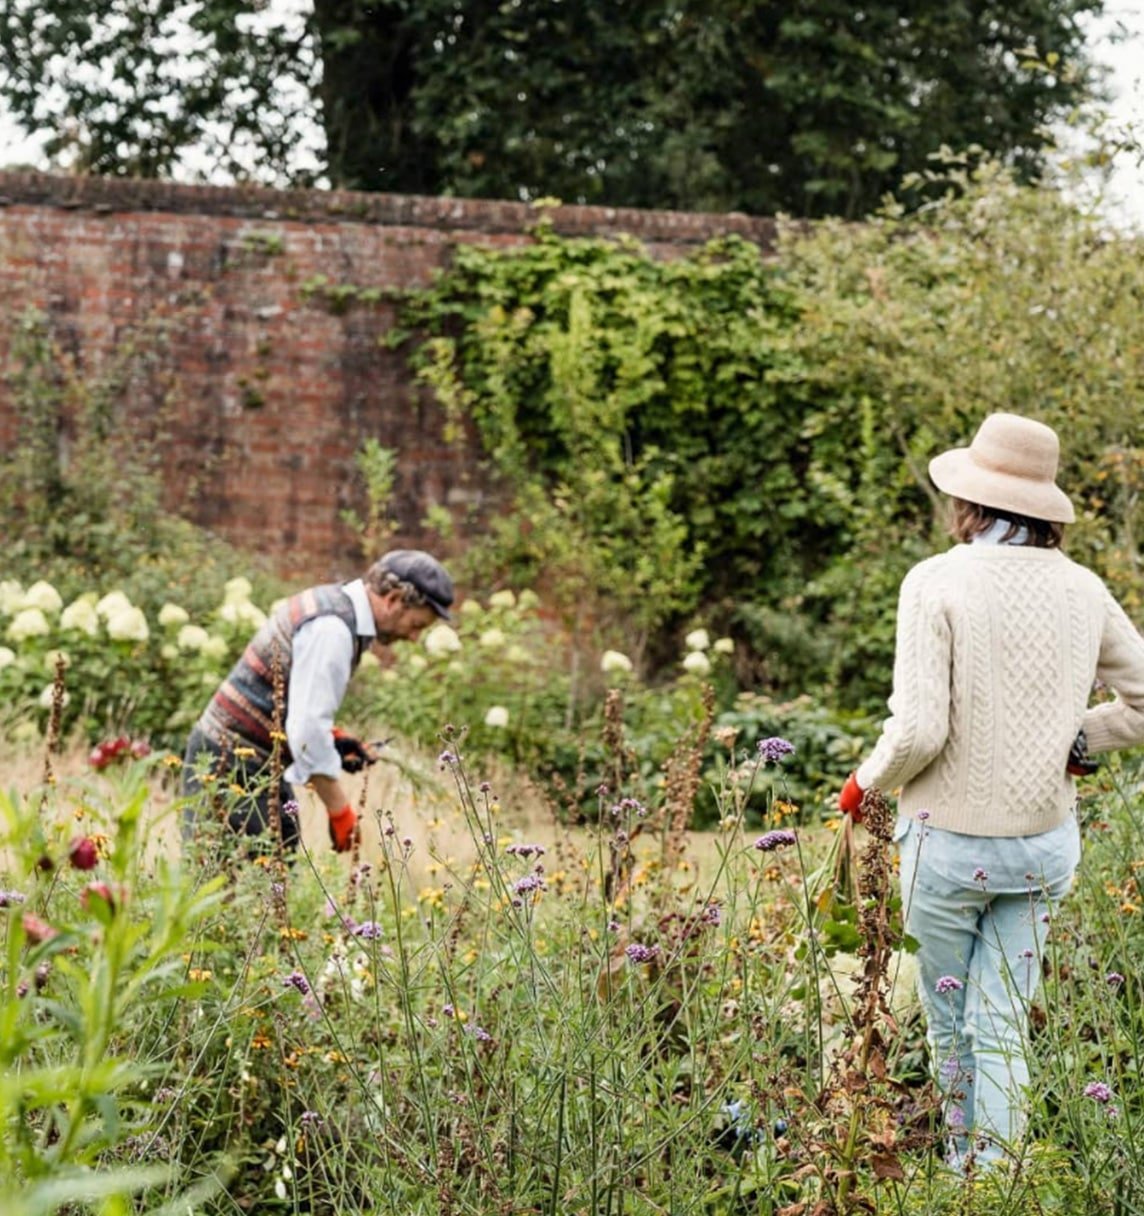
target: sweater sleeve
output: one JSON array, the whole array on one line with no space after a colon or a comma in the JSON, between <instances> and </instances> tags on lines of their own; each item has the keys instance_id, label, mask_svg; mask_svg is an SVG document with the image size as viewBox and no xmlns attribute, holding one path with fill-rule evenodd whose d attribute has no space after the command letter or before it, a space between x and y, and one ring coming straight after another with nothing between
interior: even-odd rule
<instances>
[{"instance_id":1,"label":"sweater sleeve","mask_svg":"<svg viewBox=\"0 0 1144 1216\"><path fill-rule=\"evenodd\" d=\"M892 694L889 699L890 715L872 754L857 770L856 779L864 790L875 786L887 792L909 781L928 766L945 745L949 731L951 656L951 632L944 608L934 589L932 573L917 567L904 579L899 598Z\"/></svg>"},{"instance_id":2,"label":"sweater sleeve","mask_svg":"<svg viewBox=\"0 0 1144 1216\"><path fill-rule=\"evenodd\" d=\"M1144 639L1112 595L1106 591L1104 620L1096 675L1116 693L1115 700L1087 709L1083 723L1090 753L1099 753L1144 743Z\"/></svg>"}]
</instances>

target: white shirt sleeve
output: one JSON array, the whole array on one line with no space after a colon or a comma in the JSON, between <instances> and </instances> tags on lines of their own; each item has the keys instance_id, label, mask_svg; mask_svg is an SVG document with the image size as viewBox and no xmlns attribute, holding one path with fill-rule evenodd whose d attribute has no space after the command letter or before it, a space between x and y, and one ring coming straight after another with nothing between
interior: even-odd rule
<instances>
[{"instance_id":1,"label":"white shirt sleeve","mask_svg":"<svg viewBox=\"0 0 1144 1216\"><path fill-rule=\"evenodd\" d=\"M305 784L314 773L338 779L342 772L341 762L333 742L332 730L336 713L345 695L352 669L354 640L346 624L337 616L323 615L303 624L293 636L291 672L288 685L285 730L293 761L284 776L293 784Z\"/></svg>"}]
</instances>

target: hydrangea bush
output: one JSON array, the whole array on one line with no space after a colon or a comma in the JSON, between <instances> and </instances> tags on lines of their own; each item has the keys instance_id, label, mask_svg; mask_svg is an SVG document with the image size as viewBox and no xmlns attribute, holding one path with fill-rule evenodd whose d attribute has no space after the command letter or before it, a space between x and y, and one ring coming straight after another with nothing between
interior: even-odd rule
<instances>
[{"instance_id":1,"label":"hydrangea bush","mask_svg":"<svg viewBox=\"0 0 1144 1216\"><path fill-rule=\"evenodd\" d=\"M65 690L62 720L64 734L77 731L91 740L122 729L164 745L179 745L209 694L266 616L251 600L251 583L241 576L227 582L221 603L198 623L179 603L166 602L151 616L121 590L84 592L67 603L52 584L40 580L25 588L11 579L0 584L0 697L7 720L2 724L15 739L38 739L47 721L57 669L62 667Z\"/></svg>"}]
</instances>

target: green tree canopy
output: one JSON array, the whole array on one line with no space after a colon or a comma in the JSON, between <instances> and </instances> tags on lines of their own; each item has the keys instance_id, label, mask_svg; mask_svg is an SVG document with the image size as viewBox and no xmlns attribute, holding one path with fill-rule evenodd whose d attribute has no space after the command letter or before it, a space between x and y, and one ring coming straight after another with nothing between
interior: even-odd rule
<instances>
[{"instance_id":1,"label":"green tree canopy","mask_svg":"<svg viewBox=\"0 0 1144 1216\"><path fill-rule=\"evenodd\" d=\"M1035 176L1046 146L1045 124L1087 98L1095 81L1079 21L1101 9L1101 0L952 0L857 4L836 0L658 0L622 5L606 0L320 0L301 8L258 0L111 0L95 9L85 0L0 0L0 98L27 128L51 131L48 153L93 173L170 174L194 148L225 172L303 185L322 173L334 185L360 189L520 198L546 196L610 204L811 215L865 213L940 146L978 147ZM317 152L312 165L294 153L311 131Z\"/></svg>"}]
</instances>

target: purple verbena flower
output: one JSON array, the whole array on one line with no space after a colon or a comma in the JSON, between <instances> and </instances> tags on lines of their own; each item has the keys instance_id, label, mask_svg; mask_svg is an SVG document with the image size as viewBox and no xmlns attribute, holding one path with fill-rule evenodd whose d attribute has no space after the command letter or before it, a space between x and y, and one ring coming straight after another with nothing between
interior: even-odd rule
<instances>
[{"instance_id":1,"label":"purple verbena flower","mask_svg":"<svg viewBox=\"0 0 1144 1216\"><path fill-rule=\"evenodd\" d=\"M468 1023L463 1028L463 1033L469 1034L479 1042L492 1042L492 1036L483 1028L473 1023Z\"/></svg>"},{"instance_id":2,"label":"purple verbena flower","mask_svg":"<svg viewBox=\"0 0 1144 1216\"><path fill-rule=\"evenodd\" d=\"M943 996L964 989L964 982L950 974L939 977L935 984L935 992Z\"/></svg>"},{"instance_id":3,"label":"purple verbena flower","mask_svg":"<svg viewBox=\"0 0 1144 1216\"><path fill-rule=\"evenodd\" d=\"M608 921L607 930L612 933L615 933L619 931L621 927L620 923L616 920L613 919Z\"/></svg>"},{"instance_id":4,"label":"purple verbena flower","mask_svg":"<svg viewBox=\"0 0 1144 1216\"><path fill-rule=\"evenodd\" d=\"M924 823L926 821L931 817L931 813L927 810L922 810L917 813L916 818L919 821Z\"/></svg>"},{"instance_id":5,"label":"purple verbena flower","mask_svg":"<svg viewBox=\"0 0 1144 1216\"><path fill-rule=\"evenodd\" d=\"M1083 1091L1083 1095L1100 1104L1107 1104L1112 1099L1112 1091L1109 1085L1104 1082L1098 1081L1087 1083Z\"/></svg>"},{"instance_id":6,"label":"purple verbena flower","mask_svg":"<svg viewBox=\"0 0 1144 1216\"><path fill-rule=\"evenodd\" d=\"M769 737L760 741L757 745L757 752L763 763L779 764L786 756L793 755L796 749L789 741L780 737Z\"/></svg>"},{"instance_id":7,"label":"purple verbena flower","mask_svg":"<svg viewBox=\"0 0 1144 1216\"><path fill-rule=\"evenodd\" d=\"M297 817L300 810L299 803L293 799L288 799L282 803L280 810L282 815L288 818L292 819Z\"/></svg>"},{"instance_id":8,"label":"purple verbena flower","mask_svg":"<svg viewBox=\"0 0 1144 1216\"><path fill-rule=\"evenodd\" d=\"M1112 971L1105 976L1105 982L1111 987L1116 988L1122 986L1125 982L1125 977L1118 972Z\"/></svg>"},{"instance_id":9,"label":"purple verbena flower","mask_svg":"<svg viewBox=\"0 0 1144 1216\"><path fill-rule=\"evenodd\" d=\"M535 874L531 874L523 877L515 882L512 889L516 894L521 895L544 889L544 883L542 878Z\"/></svg>"},{"instance_id":10,"label":"purple verbena flower","mask_svg":"<svg viewBox=\"0 0 1144 1216\"><path fill-rule=\"evenodd\" d=\"M769 852L795 844L797 840L795 831L787 829L778 829L767 832L754 841L754 848L763 852Z\"/></svg>"},{"instance_id":11,"label":"purple verbena flower","mask_svg":"<svg viewBox=\"0 0 1144 1216\"><path fill-rule=\"evenodd\" d=\"M983 867L978 867L974 870L973 877L974 881L984 884L988 878L988 873Z\"/></svg>"},{"instance_id":12,"label":"purple verbena flower","mask_svg":"<svg viewBox=\"0 0 1144 1216\"><path fill-rule=\"evenodd\" d=\"M529 857L544 857L546 850L542 844L511 844L505 851L515 857L523 857L525 861L529 861Z\"/></svg>"},{"instance_id":13,"label":"purple verbena flower","mask_svg":"<svg viewBox=\"0 0 1144 1216\"><path fill-rule=\"evenodd\" d=\"M377 921L367 921L355 924L351 931L352 935L367 940L376 940L381 938L384 932L382 927Z\"/></svg>"},{"instance_id":14,"label":"purple verbena flower","mask_svg":"<svg viewBox=\"0 0 1144 1216\"><path fill-rule=\"evenodd\" d=\"M1019 957L1024 960L1029 961L1035 958L1035 952L1030 948L1026 948L1021 952Z\"/></svg>"},{"instance_id":15,"label":"purple verbena flower","mask_svg":"<svg viewBox=\"0 0 1144 1216\"><path fill-rule=\"evenodd\" d=\"M311 988L308 980L304 974L299 971L295 970L285 977L282 981L283 987L291 987L295 989L303 996L309 995Z\"/></svg>"},{"instance_id":16,"label":"purple verbena flower","mask_svg":"<svg viewBox=\"0 0 1144 1216\"><path fill-rule=\"evenodd\" d=\"M300 1123L302 1127L315 1127L319 1126L324 1122L323 1118L317 1111L309 1110L304 1110L300 1116Z\"/></svg>"},{"instance_id":17,"label":"purple verbena flower","mask_svg":"<svg viewBox=\"0 0 1144 1216\"><path fill-rule=\"evenodd\" d=\"M18 891L12 890L0 890L0 908L6 908L23 904L26 900L26 896Z\"/></svg>"},{"instance_id":18,"label":"purple verbena flower","mask_svg":"<svg viewBox=\"0 0 1144 1216\"><path fill-rule=\"evenodd\" d=\"M442 1011L443 1017L452 1018L455 1016L455 1007L450 1003L448 1003L443 1006Z\"/></svg>"},{"instance_id":19,"label":"purple verbena flower","mask_svg":"<svg viewBox=\"0 0 1144 1216\"><path fill-rule=\"evenodd\" d=\"M440 754L438 758L439 767L443 770L447 767L457 764L458 756L454 753L448 750L444 750Z\"/></svg>"},{"instance_id":20,"label":"purple verbena flower","mask_svg":"<svg viewBox=\"0 0 1144 1216\"><path fill-rule=\"evenodd\" d=\"M714 926L719 926L721 923L721 908L716 904L709 904L704 908L700 918L704 923Z\"/></svg>"},{"instance_id":21,"label":"purple verbena flower","mask_svg":"<svg viewBox=\"0 0 1144 1216\"><path fill-rule=\"evenodd\" d=\"M658 945L646 945L634 943L625 948L625 953L630 962L637 965L651 962L657 957L660 949Z\"/></svg>"}]
</instances>

